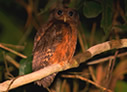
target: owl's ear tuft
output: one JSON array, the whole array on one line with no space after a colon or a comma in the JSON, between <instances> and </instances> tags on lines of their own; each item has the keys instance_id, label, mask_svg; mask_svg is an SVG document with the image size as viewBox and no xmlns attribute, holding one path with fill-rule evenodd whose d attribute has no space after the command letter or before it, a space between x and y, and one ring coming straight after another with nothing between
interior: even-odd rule
<instances>
[{"instance_id":1,"label":"owl's ear tuft","mask_svg":"<svg viewBox=\"0 0 127 92\"><path fill-rule=\"evenodd\" d=\"M49 11L50 15L48 20L51 21L53 18L55 14L54 14L56 10L56 8L54 8Z\"/></svg>"}]
</instances>

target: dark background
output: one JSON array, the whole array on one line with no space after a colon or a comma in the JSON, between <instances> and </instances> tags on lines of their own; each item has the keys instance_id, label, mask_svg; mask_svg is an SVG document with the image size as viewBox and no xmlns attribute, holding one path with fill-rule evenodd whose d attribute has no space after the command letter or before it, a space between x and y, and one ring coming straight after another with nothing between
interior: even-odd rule
<instances>
[{"instance_id":1,"label":"dark background","mask_svg":"<svg viewBox=\"0 0 127 92\"><path fill-rule=\"evenodd\" d=\"M0 44L6 47L10 48L19 52L28 57L28 59L24 59L21 57L0 47L0 83L8 79L12 78L12 74L14 77L32 72L31 67L32 55L33 41L35 34L39 27L45 23L48 19L50 12L53 8L65 5L72 8L75 8L78 12L80 16L80 22L78 28L79 29L78 36L78 41L76 50L75 55L83 52L94 45L113 39L118 40L123 38L127 38L127 0L0 0ZM79 75L92 80L104 87L109 88L117 92L126 92L127 88L127 75L126 77L127 71L127 59L125 55L121 57L116 59L115 66L109 66L109 60L103 63L100 63L95 65L89 66L85 63L81 64L78 68L72 69L59 73L50 88L58 88L62 91L59 92L101 92L101 89L87 82L76 79L63 78L61 75L66 74L70 74ZM43 88L38 86L31 83L12 90L9 92L48 92ZM98 55L88 61L88 62L102 58L108 57L115 54L116 50L112 50ZM127 49L124 48L119 50L118 49L119 53L124 53ZM16 67L12 62L12 58L20 66ZM113 71L103 72L107 70L112 67L114 67ZM94 71L92 73L97 81L95 81L91 75L91 71ZM110 77L106 78L108 74ZM9 56L10 58L6 57Z\"/></svg>"}]
</instances>

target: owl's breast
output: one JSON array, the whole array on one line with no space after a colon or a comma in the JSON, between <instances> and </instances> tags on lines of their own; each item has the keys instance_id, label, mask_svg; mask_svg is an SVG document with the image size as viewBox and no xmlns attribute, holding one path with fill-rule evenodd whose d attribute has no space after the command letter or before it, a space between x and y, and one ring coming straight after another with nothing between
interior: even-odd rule
<instances>
[{"instance_id":1,"label":"owl's breast","mask_svg":"<svg viewBox=\"0 0 127 92\"><path fill-rule=\"evenodd\" d=\"M64 62L69 62L69 61L72 57L74 54L76 46L77 40L77 29L70 25L66 24L62 24L60 28L60 31L56 32L57 36L56 34L56 38L60 36L57 35L60 35L61 36L61 40L59 44L58 44L52 57L50 60L51 63L58 63L61 62L59 63L63 62L66 63Z\"/></svg>"}]
</instances>

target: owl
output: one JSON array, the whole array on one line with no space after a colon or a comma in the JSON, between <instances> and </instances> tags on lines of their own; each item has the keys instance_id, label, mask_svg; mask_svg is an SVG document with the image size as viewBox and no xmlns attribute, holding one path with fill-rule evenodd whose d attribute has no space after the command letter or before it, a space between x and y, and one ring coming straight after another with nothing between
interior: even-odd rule
<instances>
[{"instance_id":1,"label":"owl","mask_svg":"<svg viewBox=\"0 0 127 92\"><path fill-rule=\"evenodd\" d=\"M36 71L45 67L49 66L53 64L59 64L74 63L70 61L72 58L74 54L76 46L77 40L77 26L79 19L79 17L77 12L75 9L67 8L69 7L64 7L62 8L57 8L53 10L52 11L49 18L48 22L41 27L37 32L34 39L33 56L32 67L33 71ZM53 81L57 73L54 73L40 80L37 80L35 83L40 86L42 86L45 88L49 87Z\"/></svg>"}]
</instances>

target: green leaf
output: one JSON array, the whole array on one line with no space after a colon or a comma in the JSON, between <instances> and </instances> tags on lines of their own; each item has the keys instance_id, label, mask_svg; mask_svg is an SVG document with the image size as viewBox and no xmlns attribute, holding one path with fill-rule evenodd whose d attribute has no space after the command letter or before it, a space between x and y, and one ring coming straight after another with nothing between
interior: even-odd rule
<instances>
[{"instance_id":1,"label":"green leaf","mask_svg":"<svg viewBox=\"0 0 127 92\"><path fill-rule=\"evenodd\" d=\"M32 55L30 56L26 59L22 59L20 62L19 75L24 75L32 72L32 62L33 56Z\"/></svg>"},{"instance_id":2,"label":"green leaf","mask_svg":"<svg viewBox=\"0 0 127 92\"><path fill-rule=\"evenodd\" d=\"M83 12L84 16L86 16L88 18L92 18L96 17L102 12L102 8L100 3L93 1L88 1L84 3Z\"/></svg>"},{"instance_id":3,"label":"green leaf","mask_svg":"<svg viewBox=\"0 0 127 92\"><path fill-rule=\"evenodd\" d=\"M115 89L115 92L127 92L127 82L121 81L117 81Z\"/></svg>"},{"instance_id":4,"label":"green leaf","mask_svg":"<svg viewBox=\"0 0 127 92\"><path fill-rule=\"evenodd\" d=\"M108 34L111 28L112 24L112 20L113 10L112 11L113 7L113 0L103 0L102 5L103 9L102 14L101 26L104 30L105 33Z\"/></svg>"}]
</instances>

